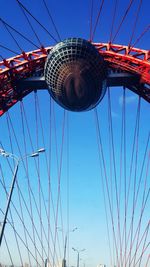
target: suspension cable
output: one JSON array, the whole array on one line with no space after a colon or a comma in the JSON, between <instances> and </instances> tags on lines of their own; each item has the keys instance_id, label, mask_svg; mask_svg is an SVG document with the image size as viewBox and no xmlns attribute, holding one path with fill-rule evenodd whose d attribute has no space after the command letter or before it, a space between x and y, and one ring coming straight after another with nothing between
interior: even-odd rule
<instances>
[{"instance_id":1,"label":"suspension cable","mask_svg":"<svg viewBox=\"0 0 150 267\"><path fill-rule=\"evenodd\" d=\"M31 146L33 150L33 145L31 136L29 127L26 114L25 111L24 105L23 107L23 112L26 123L28 133L30 141ZM36 201L33 193L32 192L33 191L31 191L36 208L37 212L38 212L38 216L40 217L39 213L39 209L38 209ZM46 206L44 205L47 218L48 216ZM43 226L42 226L45 238L46 238L46 234L44 229ZM53 245L54 243L53 236L52 239ZM44 197L42 192L42 199ZM52 236L52 232L51 231L51 236ZM58 256L56 255L57 256L57 260L58 260ZM51 250L50 251L51 253Z\"/></svg>"},{"instance_id":2,"label":"suspension cable","mask_svg":"<svg viewBox=\"0 0 150 267\"><path fill-rule=\"evenodd\" d=\"M55 23L52 16L50 12L50 9L49 9L47 4L45 0L43 0L44 5L46 9L51 22L52 22L54 28L57 34L59 41L61 41L61 38Z\"/></svg>"},{"instance_id":3,"label":"suspension cable","mask_svg":"<svg viewBox=\"0 0 150 267\"><path fill-rule=\"evenodd\" d=\"M127 189L126 194L126 204L125 202L126 210L126 215L127 215L129 199L129 196L131 184L131 180L133 168L133 162L135 150L136 139L138 128L139 115L140 109L140 96L139 99L137 109L136 119L134 131L134 136L133 140L132 151L130 163L129 177L129 181L128 185L126 189ZM122 245L124 241L124 237L126 236L125 230L126 218L125 216L123 230ZM127 248L129 239L130 232L129 230L128 237L126 237L125 249L125 253L127 252ZM124 254L123 261L124 263L125 257L125 256ZM131 221L132 223L132 220Z\"/></svg>"},{"instance_id":4,"label":"suspension cable","mask_svg":"<svg viewBox=\"0 0 150 267\"><path fill-rule=\"evenodd\" d=\"M36 21L47 34L56 42L59 42L52 36L54 35L51 35L49 31L45 28L46 27L42 25L31 13L19 0L16 0L21 7Z\"/></svg>"},{"instance_id":5,"label":"suspension cable","mask_svg":"<svg viewBox=\"0 0 150 267\"><path fill-rule=\"evenodd\" d=\"M25 40L29 42L31 44L38 49L40 48L35 44L28 38L23 34L21 33L13 27L10 25L5 21L1 18L0 17L0 21L1 21L7 26L19 35Z\"/></svg>"},{"instance_id":6,"label":"suspension cable","mask_svg":"<svg viewBox=\"0 0 150 267\"><path fill-rule=\"evenodd\" d=\"M109 207L111 220L113 234L113 238L115 246L117 265L119 265L119 260L118 256L117 243L115 230L114 221L112 210L111 200L110 195L108 183L108 179L106 169L106 165L104 155L102 143L101 136L100 127L98 117L97 110L96 108L94 109L95 113L96 125L98 133L99 143L100 150L101 154L103 169L105 178L106 189L108 200Z\"/></svg>"},{"instance_id":7,"label":"suspension cable","mask_svg":"<svg viewBox=\"0 0 150 267\"><path fill-rule=\"evenodd\" d=\"M132 244L133 236L133 230L135 214L135 200L136 194L137 178L137 168L138 158L139 142L139 138L140 122L140 116L141 98L139 98L139 107L137 127L136 142L135 160L135 165L134 176L133 189L133 193L132 210L132 214L131 227L130 244L130 251L131 251L129 259L129 265L130 267L130 262L131 258L132 248L133 248L131 244Z\"/></svg>"},{"instance_id":8,"label":"suspension cable","mask_svg":"<svg viewBox=\"0 0 150 267\"><path fill-rule=\"evenodd\" d=\"M58 219L58 215L60 200L61 183L61 179L62 165L63 155L64 139L65 122L66 120L66 112L64 109L63 119L62 136L60 156L60 163L58 176L58 180L57 197L56 211L55 224L55 233L54 240L53 261L53 267L54 267L55 261L56 245L57 229Z\"/></svg>"},{"instance_id":9,"label":"suspension cable","mask_svg":"<svg viewBox=\"0 0 150 267\"><path fill-rule=\"evenodd\" d=\"M20 189L18 182L18 180L16 180L16 183L18 191L20 205L20 209L22 208L21 199L23 200L23 201L25 205L25 201ZM8 124L9 136L11 147L11 148L12 153L13 151L11 136L9 122L10 120L11 123L10 118L8 115L7 117ZM28 245L26 235L26 231L24 223L23 226L25 235L25 239L26 247L28 247ZM20 216L19 214L19 218L21 218L21 223L22 222L24 222L23 218L23 214L21 210L21 217ZM16 213L17 211L17 216L19 213L16 208L14 204L13 203L13 208L14 206ZM35 249L37 252L37 249L35 244L34 242ZM35 252L36 258L37 260L37 255ZM8 118L9 120L8 122ZM28 251L29 253L29 250Z\"/></svg>"},{"instance_id":10,"label":"suspension cable","mask_svg":"<svg viewBox=\"0 0 150 267\"><path fill-rule=\"evenodd\" d=\"M101 3L97 17L96 21L93 32L91 37L91 41L93 41L95 34L98 24L102 10L104 2L104 0L102 0Z\"/></svg>"},{"instance_id":11,"label":"suspension cable","mask_svg":"<svg viewBox=\"0 0 150 267\"><path fill-rule=\"evenodd\" d=\"M109 248L111 260L111 264L113 267L114 257L114 249L111 253L111 246L110 235L108 215L106 199L105 187L103 171L102 170L102 165L100 152L101 150L99 139L99 134L97 124L96 127L96 134L97 138L98 152L98 157L100 169L100 174L102 186L103 198L104 202L105 214L106 220L107 232ZM113 200L112 195L111 193L112 205L112 213L113 211ZM110 155L110 169L112 169L111 166L111 152ZM111 189L112 187L112 173L110 174L111 178ZM112 254L113 253L113 257L112 259ZM110 141L109 144L110 146Z\"/></svg>"},{"instance_id":12,"label":"suspension cable","mask_svg":"<svg viewBox=\"0 0 150 267\"><path fill-rule=\"evenodd\" d=\"M49 198L48 203L48 255L49 253L50 248L49 244L50 234L51 232L51 237L54 243L53 235L52 237L52 232L50 226L50 200L52 203L53 215L55 219L54 201L52 192L51 188L50 177L50 166L52 165L48 166L48 162L47 153L45 150L45 157L47 169L48 179L48 200ZM37 94L37 106L40 124L41 131L42 133L42 137L43 145L45 148L44 128L43 130L43 127L42 120L40 108L38 96ZM51 111L51 100L50 102L50 130L49 134L50 133L49 137L50 145L50 155L51 153L51 131L52 121L51 114L52 116ZM49 164L51 161L51 154L50 156L50 160Z\"/></svg>"},{"instance_id":13,"label":"suspension cable","mask_svg":"<svg viewBox=\"0 0 150 267\"><path fill-rule=\"evenodd\" d=\"M28 162L27 158L25 159L26 169L27 180L28 188L28 193L29 197L30 209L31 218L32 228L32 232L34 245L35 255L36 261L37 259L36 244L35 236L35 232L33 218L33 213L32 202L30 188L29 172L28 169ZM20 103L21 120L22 129L23 141L25 153L26 156L27 154L26 142L25 133L25 129L23 116L22 105L22 100Z\"/></svg>"},{"instance_id":14,"label":"suspension cable","mask_svg":"<svg viewBox=\"0 0 150 267\"><path fill-rule=\"evenodd\" d=\"M17 0L17 2L18 4L26 19L29 25L37 40L41 47L43 46L39 38L39 37L33 27L29 19L26 14L24 9L23 8L19 3Z\"/></svg>"},{"instance_id":15,"label":"suspension cable","mask_svg":"<svg viewBox=\"0 0 150 267\"><path fill-rule=\"evenodd\" d=\"M31 217L31 216L29 212L25 201L21 192L20 190L21 196L22 198L26 208L28 212L30 219ZM38 232L34 226L34 228L35 230L39 240L43 247L43 244L41 243L40 236L39 238ZM35 196L34 198L34 202L37 210L38 210L35 199ZM35 244L34 243L35 246L36 252L37 250L37 248ZM18 145L18 141L16 140L17 141L17 145ZM46 253L44 249L45 255ZM18 149L20 149L19 146ZM35 243L33 241L31 242ZM30 192L33 193L32 191ZM33 194L31 195L34 196ZM14 129L13 130L14 132ZM15 133L14 134L15 136ZM24 166L24 163L23 164ZM17 213L17 210L16 211Z\"/></svg>"},{"instance_id":16,"label":"suspension cable","mask_svg":"<svg viewBox=\"0 0 150 267\"><path fill-rule=\"evenodd\" d=\"M10 251L7 240L6 241L5 233L4 235L4 239L8 252L12 266L14 266L13 259L12 261L12 256L10 252Z\"/></svg>"},{"instance_id":17,"label":"suspension cable","mask_svg":"<svg viewBox=\"0 0 150 267\"><path fill-rule=\"evenodd\" d=\"M149 154L148 160L146 174L144 185L143 195L142 199L141 212L139 221L136 233L137 234L136 247L136 252L137 250L138 242L139 240L141 227L143 212L144 212L144 208L146 205L147 204L143 202L145 201L146 188L148 176L148 172L150 163L150 156ZM136 203L137 201L139 190L140 185L141 181L141 176L140 179L136 197ZM147 153L147 149L149 141L150 134L149 133L148 140L146 147L146 151ZM136 255L135 253L134 264L135 264L136 259ZM144 158L146 158L146 155L144 155ZM147 200L147 197L146 198ZM134 239L135 241L135 238Z\"/></svg>"},{"instance_id":18,"label":"suspension cable","mask_svg":"<svg viewBox=\"0 0 150 267\"><path fill-rule=\"evenodd\" d=\"M43 238L42 223L43 225L42 218L42 212L41 195L41 186L40 169L39 159L38 157L37 164L37 172L38 188L38 197L39 205L40 221L40 233L42 244L43 242ZM38 126L38 122L37 105L37 93L34 94L35 110L35 134L37 150L39 147L39 137ZM43 256L43 247L42 249L42 258Z\"/></svg>"},{"instance_id":19,"label":"suspension cable","mask_svg":"<svg viewBox=\"0 0 150 267\"><path fill-rule=\"evenodd\" d=\"M0 43L0 47L16 55L18 55L18 52L15 51L1 44ZM2 57L2 59L3 59L3 58Z\"/></svg>"},{"instance_id":20,"label":"suspension cable","mask_svg":"<svg viewBox=\"0 0 150 267\"><path fill-rule=\"evenodd\" d=\"M142 38L150 29L150 23L143 31L141 34L136 40L132 46L133 47L130 47L129 51L131 51L131 49L137 45L137 44Z\"/></svg>"},{"instance_id":21,"label":"suspension cable","mask_svg":"<svg viewBox=\"0 0 150 267\"><path fill-rule=\"evenodd\" d=\"M10 220L8 218L7 221L13 229L15 232L17 236L20 240L24 246L25 246L31 255L35 260L40 267L42 266L39 264L39 262L37 262L34 256L31 251L28 247L26 247L26 245L20 234L17 232L14 226ZM0 207L0 211L4 214L4 213ZM43 261L44 263L44 260Z\"/></svg>"},{"instance_id":22,"label":"suspension cable","mask_svg":"<svg viewBox=\"0 0 150 267\"><path fill-rule=\"evenodd\" d=\"M120 30L124 21L126 18L129 12L134 1L135 0L130 0L129 4L122 19L119 25L113 38L112 37L112 41L113 43Z\"/></svg>"},{"instance_id":23,"label":"suspension cable","mask_svg":"<svg viewBox=\"0 0 150 267\"><path fill-rule=\"evenodd\" d=\"M115 0L114 10L112 18L112 21L110 33L110 44L112 41L112 36L113 34L115 21L116 15L117 10L118 0Z\"/></svg>"},{"instance_id":24,"label":"suspension cable","mask_svg":"<svg viewBox=\"0 0 150 267\"><path fill-rule=\"evenodd\" d=\"M15 133L14 128L11 121L10 116L9 116L9 120L10 120L11 125L16 142L16 143L18 147L18 149L20 151L20 157L23 157L21 156L21 151L20 151L20 148L18 143L18 141ZM32 194L34 200L34 203L37 210L39 216L39 211L38 210L37 204L35 199L34 194ZM24 161L23 161L23 165L25 169ZM31 187L30 187L30 190L31 190ZM31 193L34 193L31 191ZM25 170L26 171L26 169ZM43 230L43 231L45 231ZM8 113L8 112L7 112ZM43 228L44 229L44 228ZM45 233L45 232L44 233Z\"/></svg>"},{"instance_id":25,"label":"suspension cable","mask_svg":"<svg viewBox=\"0 0 150 267\"><path fill-rule=\"evenodd\" d=\"M10 35L14 41L15 43L18 47L21 52L21 54L23 50L20 46L18 42L11 32L8 27L5 23L5 22L1 20L2 23L7 31Z\"/></svg>"},{"instance_id":26,"label":"suspension cable","mask_svg":"<svg viewBox=\"0 0 150 267\"><path fill-rule=\"evenodd\" d=\"M94 0L91 0L91 6L90 19L90 41L92 41L92 35L93 21L93 12Z\"/></svg>"},{"instance_id":27,"label":"suspension cable","mask_svg":"<svg viewBox=\"0 0 150 267\"><path fill-rule=\"evenodd\" d=\"M113 165L114 173L115 187L115 191L117 207L117 211L118 227L118 236L119 240L118 249L120 245L120 254L122 254L121 243L121 238L120 221L120 214L119 203L119 199L118 195L120 195L120 192L118 192L117 178L116 165L115 149L114 144L113 128L112 119L111 102L110 94L110 90L108 87L108 116L110 132L111 140L112 154Z\"/></svg>"},{"instance_id":28,"label":"suspension cable","mask_svg":"<svg viewBox=\"0 0 150 267\"><path fill-rule=\"evenodd\" d=\"M19 189L18 181L16 181L17 188L19 201L20 208L22 221L24 221L24 216L22 207L22 203ZM7 123L9 135L9 139L10 143L11 153L14 154L13 147L12 137L11 134L10 130L10 126L8 118L8 115L7 117ZM28 246L28 244L26 232L24 227L23 226L24 230L25 241L27 248ZM31 265L30 255L28 250L28 256L29 262ZM14 167L15 169L15 162L13 159Z\"/></svg>"},{"instance_id":29,"label":"suspension cable","mask_svg":"<svg viewBox=\"0 0 150 267\"><path fill-rule=\"evenodd\" d=\"M140 12L142 4L142 0L140 0L136 14L135 19L135 21L133 27L132 33L130 39L128 47L129 46L130 47L134 36L137 24Z\"/></svg>"}]
</instances>

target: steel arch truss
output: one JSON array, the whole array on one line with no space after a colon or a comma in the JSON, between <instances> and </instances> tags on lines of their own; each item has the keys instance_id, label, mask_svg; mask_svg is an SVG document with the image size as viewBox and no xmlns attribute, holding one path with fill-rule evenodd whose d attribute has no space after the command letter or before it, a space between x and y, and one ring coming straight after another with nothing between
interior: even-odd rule
<instances>
[{"instance_id":1,"label":"steel arch truss","mask_svg":"<svg viewBox=\"0 0 150 267\"><path fill-rule=\"evenodd\" d=\"M41 79L43 76L44 67L47 56L52 47L43 48L37 50L26 53L24 52L17 56L4 60L0 62L0 116L2 115L11 107L18 101L28 94L32 91L40 88L46 89L47 86L43 78ZM142 97L147 101L150 102L150 51L135 48L126 46L107 43L94 43L94 45L98 50L103 57L108 69L107 86L113 86L122 85L127 87L131 90Z\"/></svg>"}]
</instances>

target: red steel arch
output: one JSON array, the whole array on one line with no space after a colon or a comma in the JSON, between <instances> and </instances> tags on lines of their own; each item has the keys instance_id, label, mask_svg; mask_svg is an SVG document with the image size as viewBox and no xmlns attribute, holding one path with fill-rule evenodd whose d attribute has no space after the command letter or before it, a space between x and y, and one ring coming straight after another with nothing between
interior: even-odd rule
<instances>
[{"instance_id":1,"label":"red steel arch","mask_svg":"<svg viewBox=\"0 0 150 267\"><path fill-rule=\"evenodd\" d=\"M0 116L2 115L11 107L18 101L31 92L33 89L29 88L24 90L19 90L16 87L16 81L26 78L34 76L41 76L43 73L45 62L48 54L52 47L42 48L29 52L25 52L12 58L6 59L0 62ZM139 90L129 86L129 88L150 102L150 51L121 45L106 43L94 43L94 45L98 50L100 54L104 57L104 60L107 64L108 68L114 71L121 71L130 73L139 76L139 81L137 87L139 87Z\"/></svg>"}]
</instances>

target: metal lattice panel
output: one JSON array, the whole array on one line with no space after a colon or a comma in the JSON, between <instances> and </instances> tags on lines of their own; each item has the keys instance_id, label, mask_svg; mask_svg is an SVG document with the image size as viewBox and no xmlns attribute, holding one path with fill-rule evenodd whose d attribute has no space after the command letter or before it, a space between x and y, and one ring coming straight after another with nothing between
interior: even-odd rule
<instances>
[{"instance_id":1,"label":"metal lattice panel","mask_svg":"<svg viewBox=\"0 0 150 267\"><path fill-rule=\"evenodd\" d=\"M61 42L54 47L48 56L47 61L45 67L45 78L51 93L52 97L63 106L69 109L77 111L91 108L95 106L97 102L101 100L104 95L105 91L104 83L103 82L105 78L105 65L103 59L93 45L87 41L80 38L70 38L62 42Z\"/></svg>"}]
</instances>

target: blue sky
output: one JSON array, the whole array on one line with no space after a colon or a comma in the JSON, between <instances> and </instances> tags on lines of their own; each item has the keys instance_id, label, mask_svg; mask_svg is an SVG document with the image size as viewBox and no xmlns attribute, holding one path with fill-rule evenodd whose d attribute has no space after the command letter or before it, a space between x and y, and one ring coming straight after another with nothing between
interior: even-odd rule
<instances>
[{"instance_id":1,"label":"blue sky","mask_svg":"<svg viewBox=\"0 0 150 267\"><path fill-rule=\"evenodd\" d=\"M81 266L85 265L88 267L95 266L100 263L106 263L109 267L111 262L109 252L102 185L102 175L100 169L95 120L93 111L77 113L67 112L69 124L69 229L78 227L77 231L69 235L69 262L70 266L76 266L76 254L71 248L86 249L81 256ZM62 39L69 37L82 37L89 40L90 24L90 17L91 1L84 0L68 1L52 1L47 1L47 2ZM1 0L1 7L0 14L1 18L21 32L22 32L38 45L37 41L18 5L15 0ZM117 177L119 185L120 144L122 101L122 88L113 88L111 91L112 113L113 122ZM132 151L132 147L138 100L136 96L128 91L126 100L127 130L127 165L130 166L130 162ZM115 1L105 0L102 12L94 39L95 42L108 42L110 35L110 29L112 21L112 14ZM108 94L98 106L98 112L108 175L110 178L110 173L108 109ZM139 178L146 143L149 130L149 105L142 100L140 127L138 163L138 176ZM67 194L68 190L67 161L67 127L66 125L63 153L63 159L61 179L61 192L64 232L68 230L67 217ZM38 96L42 118L47 154L49 157L49 109L50 101L48 92L39 92ZM41 0L25 0L21 2L37 17L50 32L56 36L54 29L48 17ZM114 42L127 45L129 42L133 27L135 15L139 1L135 1L131 10ZM55 209L56 207L58 179L57 166L56 146L54 120L52 126L51 180ZM37 146L36 141L35 103L33 94L26 97L24 104L35 148ZM24 154L23 138L21 122L20 105L18 104L10 110L10 114L19 144ZM144 0L142 5L134 37L134 41L138 38L149 23L149 0ZM56 104L54 104L56 120L56 127L58 147L58 157L60 162L61 152L63 110ZM7 120L7 116L4 115L1 119L1 131L0 140L7 151L11 151ZM4 45L19 53L18 47L1 24L0 31L0 44ZM46 165L45 156L41 154L40 169L43 189L46 202L48 197ZM48 46L56 44L33 20L31 20L36 31L43 45ZM26 200L29 201L27 190L27 183L26 175L23 170L23 166L20 166L18 180ZM124 13L127 6L127 1L119 1L116 20L113 28L116 29ZM38 197L37 176L35 168L31 162L30 170L31 184L36 196ZM7 186L10 187L11 174L5 159L1 159ZM136 46L143 49L149 49L150 37L149 31L140 41ZM15 34L15 36L24 51L34 50L34 47ZM10 263L7 250L4 244L0 251L0 261ZM98 11L101 2L97 0L94 3L93 19L95 22ZM19 156L19 153L12 128L11 129L12 140L14 153ZM14 236L8 225L7 227L7 237L9 242L14 243ZM20 265L17 249L13 246L11 254L16 255L15 260L15 264ZM30 142L26 125L25 129L28 154L31 152ZM8 58L14 55L13 54L1 48L0 53L3 57ZM2 190L0 196L2 200L0 206L3 210L7 201ZM147 207L143 220L143 230L149 218ZM23 229L17 218L15 218L17 227L20 228L20 233L23 234ZM15 188L13 199L18 204L17 188ZM39 145L43 146L42 134L39 130ZM25 209L24 213L28 226L31 222ZM132 205L129 205L129 211L128 220L131 220L131 215ZM132 181L129 203L133 195L133 183ZM27 253L23 252L24 258L24 262L28 262ZM121 197L123 206L123 182L121 181L122 192ZM61 226L60 209L59 211L58 226ZM115 196L113 196L114 206L114 216L116 212L115 201ZM144 185L144 176L142 181L141 196ZM60 239L60 245L62 246L61 232L59 233ZM35 211L35 221L38 220L37 212ZM43 210L43 223L46 216ZM40 130L40 118L38 121L38 127ZM139 197L139 208L141 204L141 197ZM140 210L137 208L137 217ZM54 226L54 221L52 218L52 226ZM37 228L40 229L38 221ZM63 255L63 248L60 253ZM146 174L146 164L144 171ZM123 219L123 213L121 215Z\"/></svg>"}]
</instances>

